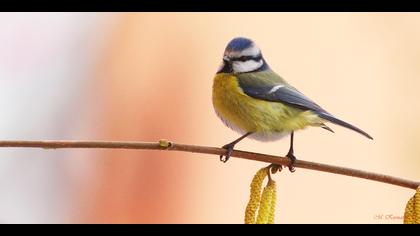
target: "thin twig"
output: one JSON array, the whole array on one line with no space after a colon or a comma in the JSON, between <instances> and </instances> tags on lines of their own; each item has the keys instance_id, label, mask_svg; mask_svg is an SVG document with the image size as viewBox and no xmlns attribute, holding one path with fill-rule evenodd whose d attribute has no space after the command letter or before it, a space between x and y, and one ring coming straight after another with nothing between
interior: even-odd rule
<instances>
[{"instance_id":1,"label":"thin twig","mask_svg":"<svg viewBox=\"0 0 420 236\"><path fill-rule=\"evenodd\" d=\"M14 141L0 141L0 147L37 148L51 149L66 148L92 148L115 149L141 149L156 150L177 151L219 155L225 154L225 149L213 147L182 144L173 143L163 140L155 143L147 142L132 142L110 141ZM299 160L297 160L294 165L296 167L320 171L366 179L403 187L408 188L415 189L420 186L420 182L413 181L382 174L374 173L355 169ZM290 160L286 157L282 157L257 153L234 150L230 156L234 157L281 165L288 165Z\"/></svg>"}]
</instances>

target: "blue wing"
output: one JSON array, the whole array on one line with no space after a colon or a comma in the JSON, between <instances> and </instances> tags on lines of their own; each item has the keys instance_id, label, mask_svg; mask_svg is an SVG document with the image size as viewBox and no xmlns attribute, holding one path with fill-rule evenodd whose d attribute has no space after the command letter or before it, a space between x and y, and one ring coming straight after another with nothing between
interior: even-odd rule
<instances>
[{"instance_id":1,"label":"blue wing","mask_svg":"<svg viewBox=\"0 0 420 236\"><path fill-rule=\"evenodd\" d=\"M309 110L313 112L323 119L350 129L363 135L370 139L374 139L371 136L362 130L350 124L335 117L322 108L317 104L302 93L290 85L283 79L271 70L252 73L246 73L238 74L238 81L241 88L245 94L251 97L272 102L280 102L304 110Z\"/></svg>"},{"instance_id":2,"label":"blue wing","mask_svg":"<svg viewBox=\"0 0 420 236\"><path fill-rule=\"evenodd\" d=\"M263 87L256 87L250 86L246 84L240 84L243 91L249 96L263 100L274 102L281 102L292 106L297 107L303 110L311 110L315 112L327 112L317 104L303 94L297 90L291 87L284 85L279 85Z\"/></svg>"}]
</instances>

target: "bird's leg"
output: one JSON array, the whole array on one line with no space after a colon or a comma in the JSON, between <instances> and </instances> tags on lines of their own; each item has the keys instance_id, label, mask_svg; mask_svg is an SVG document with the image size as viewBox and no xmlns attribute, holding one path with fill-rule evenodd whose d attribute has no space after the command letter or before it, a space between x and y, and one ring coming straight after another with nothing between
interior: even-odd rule
<instances>
[{"instance_id":1,"label":"bird's leg","mask_svg":"<svg viewBox=\"0 0 420 236\"><path fill-rule=\"evenodd\" d=\"M290 147L288 152L286 156L287 157L290 159L290 163L288 167L290 172L295 172L294 164L296 160L296 158L294 155L293 144L294 136L294 132L291 133L291 138ZM281 171L282 170L282 166L277 164L272 164L267 167L271 170L272 175L273 173L274 175L277 171Z\"/></svg>"},{"instance_id":2,"label":"bird's leg","mask_svg":"<svg viewBox=\"0 0 420 236\"><path fill-rule=\"evenodd\" d=\"M227 162L229 159L231 155L235 145L243 139L253 133L251 132L249 132L247 133L230 143L223 146L222 148L226 149L227 151L225 155L220 155L220 161L225 162ZM224 157L226 158L223 158Z\"/></svg>"},{"instance_id":3,"label":"bird's leg","mask_svg":"<svg viewBox=\"0 0 420 236\"><path fill-rule=\"evenodd\" d=\"M225 155L220 155L220 160L223 162L227 162L229 159L233 150L235 145L243 139L248 136L252 134L252 132L249 132L230 143L223 146L222 148L226 149L227 151ZM294 139L294 132L292 132L291 135L290 147L288 152L286 156L290 159L290 163L288 166L290 172L295 172L294 164L296 160L296 158L294 155L293 143ZM273 174L277 172L282 170L281 166L274 164L270 164L269 168Z\"/></svg>"},{"instance_id":4,"label":"bird's leg","mask_svg":"<svg viewBox=\"0 0 420 236\"><path fill-rule=\"evenodd\" d=\"M287 157L290 159L290 163L288 167L290 172L295 172L295 170L294 166L293 166L296 160L296 157L294 156L293 143L294 137L294 133L292 130L291 135L290 147L289 150L286 156Z\"/></svg>"}]
</instances>

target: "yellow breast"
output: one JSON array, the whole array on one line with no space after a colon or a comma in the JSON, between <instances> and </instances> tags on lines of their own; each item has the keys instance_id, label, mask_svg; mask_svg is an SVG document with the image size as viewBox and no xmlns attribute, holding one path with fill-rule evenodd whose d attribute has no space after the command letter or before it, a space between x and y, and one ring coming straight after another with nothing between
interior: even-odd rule
<instances>
[{"instance_id":1,"label":"yellow breast","mask_svg":"<svg viewBox=\"0 0 420 236\"><path fill-rule=\"evenodd\" d=\"M257 139L270 139L271 136L281 133L288 133L294 130L298 130L315 123L320 123L320 119L316 115L309 111L304 111L300 109L288 106L279 102L271 102L253 98L245 94L240 87L237 78L231 74L220 73L215 76L213 83L213 93L212 98L215 111L225 124L231 128L241 133L250 132L255 132L262 137L253 137Z\"/></svg>"}]
</instances>

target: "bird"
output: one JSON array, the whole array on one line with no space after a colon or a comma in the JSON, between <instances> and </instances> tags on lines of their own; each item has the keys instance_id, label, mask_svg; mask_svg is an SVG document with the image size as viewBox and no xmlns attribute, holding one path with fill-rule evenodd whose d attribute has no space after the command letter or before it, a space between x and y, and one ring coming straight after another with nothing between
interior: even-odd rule
<instances>
[{"instance_id":1,"label":"bird","mask_svg":"<svg viewBox=\"0 0 420 236\"><path fill-rule=\"evenodd\" d=\"M325 124L329 122L352 130L368 138L373 139L369 134L353 125L335 117L298 90L272 70L264 58L260 49L253 40L243 37L236 37L229 42L225 49L222 62L213 79L212 96L212 101L215 112L224 124L231 129L238 132L241 136L237 139L223 146L226 151L225 155L220 155L220 160L224 162L228 161L233 151L235 145L245 138L266 142L278 140L290 134L290 147L286 156L290 159L288 167L291 172L295 172L294 164L296 160L293 145L295 131L301 130L307 127L321 127L331 132L335 132Z\"/></svg>"}]
</instances>

